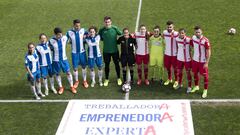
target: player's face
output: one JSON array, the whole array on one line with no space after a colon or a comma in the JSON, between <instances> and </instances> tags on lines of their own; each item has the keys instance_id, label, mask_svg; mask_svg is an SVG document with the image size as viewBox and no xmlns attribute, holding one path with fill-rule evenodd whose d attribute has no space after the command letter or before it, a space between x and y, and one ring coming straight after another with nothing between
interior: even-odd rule
<instances>
[{"instance_id":1,"label":"player's face","mask_svg":"<svg viewBox=\"0 0 240 135\"><path fill-rule=\"evenodd\" d=\"M75 31L76 30L80 30L81 28L81 24L79 23L75 23L74 26Z\"/></svg>"},{"instance_id":2,"label":"player's face","mask_svg":"<svg viewBox=\"0 0 240 135\"><path fill-rule=\"evenodd\" d=\"M140 32L141 34L145 34L146 32L146 28L147 27L144 26L140 27Z\"/></svg>"},{"instance_id":3,"label":"player's face","mask_svg":"<svg viewBox=\"0 0 240 135\"><path fill-rule=\"evenodd\" d=\"M179 37L182 39L185 37L186 33L184 31L180 31L179 33Z\"/></svg>"},{"instance_id":4,"label":"player's face","mask_svg":"<svg viewBox=\"0 0 240 135\"><path fill-rule=\"evenodd\" d=\"M35 46L32 44L28 46L28 50L30 54L33 54L35 49Z\"/></svg>"},{"instance_id":5,"label":"player's face","mask_svg":"<svg viewBox=\"0 0 240 135\"><path fill-rule=\"evenodd\" d=\"M62 33L58 33L55 35L57 39L60 39L62 37Z\"/></svg>"},{"instance_id":6,"label":"player's face","mask_svg":"<svg viewBox=\"0 0 240 135\"><path fill-rule=\"evenodd\" d=\"M91 37L94 37L96 33L94 29L90 29L90 31L89 32Z\"/></svg>"},{"instance_id":7,"label":"player's face","mask_svg":"<svg viewBox=\"0 0 240 135\"><path fill-rule=\"evenodd\" d=\"M47 41L47 37L44 35L42 35L40 39L41 44L42 43L46 43Z\"/></svg>"},{"instance_id":8,"label":"player's face","mask_svg":"<svg viewBox=\"0 0 240 135\"><path fill-rule=\"evenodd\" d=\"M200 29L196 30L195 29L195 33L196 37L200 38L202 34L202 30Z\"/></svg>"},{"instance_id":9,"label":"player's face","mask_svg":"<svg viewBox=\"0 0 240 135\"><path fill-rule=\"evenodd\" d=\"M154 29L154 36L157 36L155 37L159 36L160 32L160 30L158 29Z\"/></svg>"},{"instance_id":10,"label":"player's face","mask_svg":"<svg viewBox=\"0 0 240 135\"><path fill-rule=\"evenodd\" d=\"M123 34L125 38L129 38L129 31L128 30L124 30L123 33Z\"/></svg>"},{"instance_id":11,"label":"player's face","mask_svg":"<svg viewBox=\"0 0 240 135\"><path fill-rule=\"evenodd\" d=\"M108 19L104 21L105 26L106 28L110 28L112 23L111 19Z\"/></svg>"},{"instance_id":12,"label":"player's face","mask_svg":"<svg viewBox=\"0 0 240 135\"><path fill-rule=\"evenodd\" d=\"M167 25L167 30L168 32L172 32L174 28L174 25L172 23L171 25Z\"/></svg>"}]
</instances>

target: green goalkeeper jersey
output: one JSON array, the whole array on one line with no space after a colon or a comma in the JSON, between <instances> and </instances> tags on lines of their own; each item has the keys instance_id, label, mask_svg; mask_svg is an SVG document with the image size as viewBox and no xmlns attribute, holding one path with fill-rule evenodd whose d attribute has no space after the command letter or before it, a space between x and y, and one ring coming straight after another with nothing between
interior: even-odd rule
<instances>
[{"instance_id":1,"label":"green goalkeeper jersey","mask_svg":"<svg viewBox=\"0 0 240 135\"><path fill-rule=\"evenodd\" d=\"M157 37L155 37L153 36L155 35L151 36L149 40L150 50L150 55L153 56L157 56L162 55L163 57L164 51L164 41L162 37L161 36Z\"/></svg>"}]
</instances>

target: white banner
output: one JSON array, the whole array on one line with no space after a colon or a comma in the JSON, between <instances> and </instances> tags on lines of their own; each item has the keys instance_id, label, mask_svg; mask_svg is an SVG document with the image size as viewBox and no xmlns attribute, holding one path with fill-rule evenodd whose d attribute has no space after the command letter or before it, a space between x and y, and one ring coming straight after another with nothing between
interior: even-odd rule
<instances>
[{"instance_id":1,"label":"white banner","mask_svg":"<svg viewBox=\"0 0 240 135\"><path fill-rule=\"evenodd\" d=\"M194 135L191 110L190 103L188 100L71 100L68 105L66 109L63 117L56 133L58 135Z\"/></svg>"}]
</instances>

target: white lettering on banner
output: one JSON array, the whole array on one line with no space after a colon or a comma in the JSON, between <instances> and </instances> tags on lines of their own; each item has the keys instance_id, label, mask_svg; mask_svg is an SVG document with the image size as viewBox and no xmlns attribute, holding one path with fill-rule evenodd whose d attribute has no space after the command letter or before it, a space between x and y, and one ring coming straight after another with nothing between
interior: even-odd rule
<instances>
[{"instance_id":1,"label":"white lettering on banner","mask_svg":"<svg viewBox=\"0 0 240 135\"><path fill-rule=\"evenodd\" d=\"M183 135L194 135L190 104L189 100L71 100L68 105L65 112L60 124L56 133L58 135L69 135L67 134L76 135L139 135L176 135L174 134ZM171 129L174 127L174 130Z\"/></svg>"}]
</instances>

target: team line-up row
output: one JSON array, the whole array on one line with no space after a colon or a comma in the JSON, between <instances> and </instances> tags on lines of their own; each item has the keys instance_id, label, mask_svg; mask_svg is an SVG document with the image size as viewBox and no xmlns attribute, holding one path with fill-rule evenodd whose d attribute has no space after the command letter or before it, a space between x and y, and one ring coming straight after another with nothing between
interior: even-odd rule
<instances>
[{"instance_id":1,"label":"team line-up row","mask_svg":"<svg viewBox=\"0 0 240 135\"><path fill-rule=\"evenodd\" d=\"M36 99L40 99L40 96L44 97L49 94L48 82L47 78L49 77L51 90L56 94L63 94L64 90L61 79L60 72L62 71L67 74L67 79L69 83L72 93L77 93L77 88L79 84L78 73L78 67L81 66L82 71L83 83L82 83L85 88L89 87L87 80L87 66L90 68L91 86L92 87L96 86L94 66L97 65L98 71L98 81L100 86L108 86L109 82L109 70L111 60L112 58L114 63L117 77L117 84L122 86L122 81L120 75L120 70L119 61L121 62L123 79L124 83L128 83L133 84L134 66L136 63L138 76L137 85L142 85L142 67L144 74L144 81L145 85L149 85L148 74L149 66L153 72L151 75L151 80L158 78L155 74L160 73L160 84L165 85L173 84L173 89L178 89L182 87L183 68L185 68L188 82L187 93L193 93L200 89L199 86L199 75L202 75L204 79L204 89L202 94L202 98L207 98L208 82L208 65L211 53L209 40L203 36L201 26L194 26L194 34L191 38L186 35L186 31L183 27L177 31L174 30L174 24L171 20L166 23L167 28L162 33L159 26L155 26L152 32L148 31L146 25L140 25L139 30L136 32L131 34L128 28L124 28L121 32L118 27L112 25L111 17L107 16L104 19L104 26L98 31L95 26L91 26L88 30L81 28L81 24L79 19L73 20L73 28L68 31L65 36L59 27L54 28L54 36L48 40L47 36L43 33L39 35L39 40L40 42L36 47L34 43L28 43L28 51L25 57L25 64L28 74L28 80L30 83L31 89ZM67 58L66 51L66 47L69 42L71 45L71 50L73 73L73 77L70 71L70 65ZM168 79L163 83L164 66L168 74ZM40 78L42 78L45 89L45 93L41 93L41 83ZM58 90L55 89L53 76L56 76L56 81L59 87ZM131 81L127 81L127 67L129 68ZM101 53L100 46L100 41L103 41L103 53ZM103 63L104 61L105 79L103 83ZM121 53L119 57L118 43L121 47ZM192 87L192 73L194 77L194 87ZM172 70L174 73L174 82L172 79ZM191 47L193 50L193 54L191 54ZM87 49L85 49L85 44L87 44Z\"/></svg>"}]
</instances>

